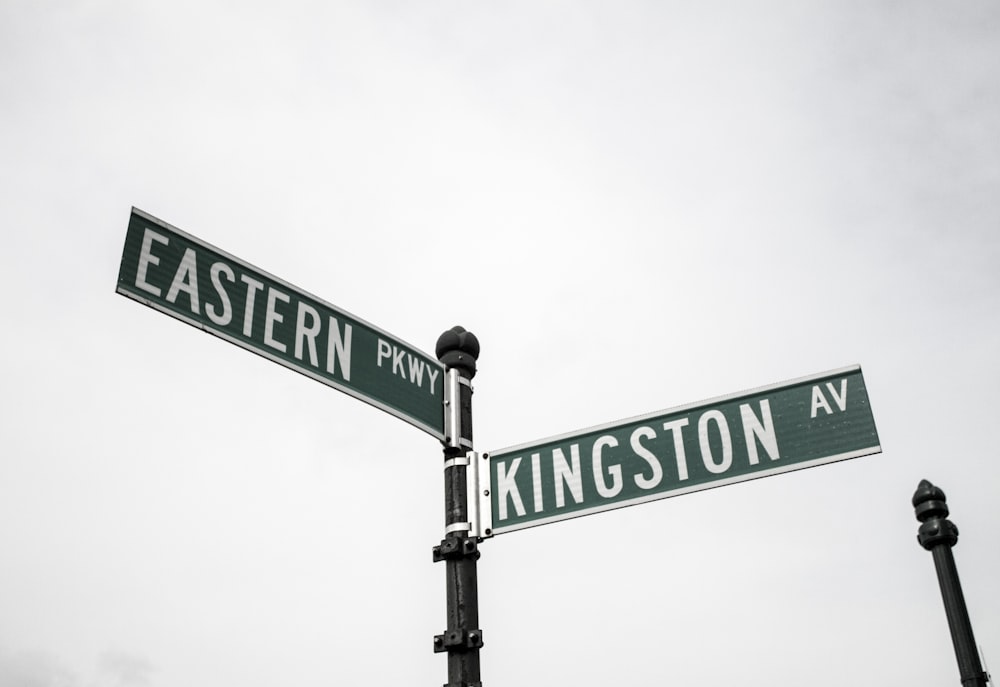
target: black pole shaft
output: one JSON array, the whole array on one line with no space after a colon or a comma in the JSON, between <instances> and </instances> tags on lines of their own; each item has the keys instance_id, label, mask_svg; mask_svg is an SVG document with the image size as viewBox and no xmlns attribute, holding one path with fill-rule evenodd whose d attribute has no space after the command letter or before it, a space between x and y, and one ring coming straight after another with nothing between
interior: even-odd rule
<instances>
[{"instance_id":1,"label":"black pole shaft","mask_svg":"<svg viewBox=\"0 0 1000 687\"><path fill-rule=\"evenodd\" d=\"M446 560L447 610L447 628L449 632L457 632L467 637L479 628L477 565L476 556L464 556ZM469 522L466 475L468 466L458 465L454 468L446 471L446 525ZM453 687L480 684L479 648L467 646L461 650L449 652L448 659L449 685ZM471 387L460 385L462 419L471 418ZM462 539L468 536L468 529L447 532L446 538ZM445 449L446 459L466 453L460 449ZM471 426L465 434L465 439L471 439Z\"/></svg>"},{"instance_id":2,"label":"black pole shaft","mask_svg":"<svg viewBox=\"0 0 1000 687\"><path fill-rule=\"evenodd\" d=\"M444 451L445 467L445 538L435 552L435 560L444 560L446 568L447 629L445 634L435 638L435 650L448 652L448 687L481 687L479 650L482 645L482 632L479 626L477 564L479 555L477 541L469 537L467 466L463 461L468 451L472 451L472 394L471 379L475 375L479 344L475 336L460 327L454 327L439 338L436 350L439 360L445 365L450 382L451 375L457 374L457 398L448 399L451 404L457 401L459 437L447 437Z\"/></svg>"},{"instance_id":3,"label":"black pole shaft","mask_svg":"<svg viewBox=\"0 0 1000 687\"><path fill-rule=\"evenodd\" d=\"M976 646L969 615L962 590L953 554L950 547L944 544L933 547L932 553L961 677L962 684L971 687L986 686L986 681Z\"/></svg>"},{"instance_id":4,"label":"black pole shaft","mask_svg":"<svg viewBox=\"0 0 1000 687\"><path fill-rule=\"evenodd\" d=\"M917 519L922 523L918 532L918 541L926 549L932 552L960 674L961 682L964 687L987 687L988 677L982 668L952 550L958 539L958 529L947 517L949 513L944 492L926 480L922 480L912 499Z\"/></svg>"}]
</instances>

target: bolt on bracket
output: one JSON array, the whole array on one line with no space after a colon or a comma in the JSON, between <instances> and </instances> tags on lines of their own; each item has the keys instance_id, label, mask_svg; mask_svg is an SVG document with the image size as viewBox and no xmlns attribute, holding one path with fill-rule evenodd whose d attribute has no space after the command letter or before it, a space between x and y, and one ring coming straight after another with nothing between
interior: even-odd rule
<instances>
[{"instance_id":1,"label":"bolt on bracket","mask_svg":"<svg viewBox=\"0 0 1000 687\"><path fill-rule=\"evenodd\" d=\"M439 562L444 560L465 558L470 557L478 560L480 554L478 550L477 541L475 538L458 538L444 538L439 545L433 547L432 552L434 562Z\"/></svg>"},{"instance_id":2,"label":"bolt on bracket","mask_svg":"<svg viewBox=\"0 0 1000 687\"><path fill-rule=\"evenodd\" d=\"M434 653L468 651L482 648L483 644L482 631L478 629L473 630L453 630L434 637Z\"/></svg>"}]
</instances>

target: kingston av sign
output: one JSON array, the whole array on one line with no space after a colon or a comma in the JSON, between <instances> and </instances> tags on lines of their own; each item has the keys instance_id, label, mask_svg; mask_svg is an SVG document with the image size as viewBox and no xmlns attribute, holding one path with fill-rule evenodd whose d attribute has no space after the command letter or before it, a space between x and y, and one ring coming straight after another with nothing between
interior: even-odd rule
<instances>
[{"instance_id":1,"label":"kingston av sign","mask_svg":"<svg viewBox=\"0 0 1000 687\"><path fill-rule=\"evenodd\" d=\"M492 535L785 472L880 452L880 445L860 367L851 367L760 389L618 422L489 453Z\"/></svg>"}]
</instances>

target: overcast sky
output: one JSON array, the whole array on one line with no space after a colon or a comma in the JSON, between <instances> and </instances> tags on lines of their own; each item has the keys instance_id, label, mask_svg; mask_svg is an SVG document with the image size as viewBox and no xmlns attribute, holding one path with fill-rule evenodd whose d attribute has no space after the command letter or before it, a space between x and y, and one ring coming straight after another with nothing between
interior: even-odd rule
<instances>
[{"instance_id":1,"label":"overcast sky","mask_svg":"<svg viewBox=\"0 0 1000 687\"><path fill-rule=\"evenodd\" d=\"M130 209L136 206L431 353L440 333L458 323L477 334L482 346L474 398L476 449L486 451L853 364L862 365L884 453L498 536L481 544L482 681L491 687L638 683L712 686L958 684L959 677L930 553L919 548L910 496L923 477L944 488L961 535L955 553L976 635L990 666L1000 671L1000 450L997 446L1000 322L1000 6L994 0L783 2L288 2L0 0L0 283L4 290L0 474L0 687L253 687L370 684L439 685L447 681L446 658L432 652L432 637L445 629L444 567L430 559L444 527L441 449L436 439L376 409L114 293Z\"/></svg>"}]
</instances>

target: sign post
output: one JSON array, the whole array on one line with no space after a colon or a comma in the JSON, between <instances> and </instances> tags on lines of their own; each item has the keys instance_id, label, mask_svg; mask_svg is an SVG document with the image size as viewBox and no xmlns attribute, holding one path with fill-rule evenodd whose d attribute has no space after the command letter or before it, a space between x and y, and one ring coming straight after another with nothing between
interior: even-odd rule
<instances>
[{"instance_id":1,"label":"sign post","mask_svg":"<svg viewBox=\"0 0 1000 687\"><path fill-rule=\"evenodd\" d=\"M489 482L478 495L489 500L480 506L492 516L488 536L771 475L880 452L880 446L860 367L854 366L772 386L617 422L489 453Z\"/></svg>"},{"instance_id":2,"label":"sign post","mask_svg":"<svg viewBox=\"0 0 1000 687\"><path fill-rule=\"evenodd\" d=\"M129 223L117 285L117 292L381 409L442 440L444 436L443 390L445 368L436 360L370 324L326 302L133 207Z\"/></svg>"},{"instance_id":3,"label":"sign post","mask_svg":"<svg viewBox=\"0 0 1000 687\"><path fill-rule=\"evenodd\" d=\"M469 502L470 490L477 488L470 476L477 468L472 447L471 380L475 374L480 347L476 336L460 327L455 327L439 336L435 351L448 372L445 393L446 414L446 435L444 451L445 491L445 538L433 550L433 561L446 563L447 627L445 633L434 637L434 652L447 652L449 681L445 687L481 687L479 650L483 645L482 631L479 627L477 574L478 538L471 530Z\"/></svg>"},{"instance_id":4,"label":"sign post","mask_svg":"<svg viewBox=\"0 0 1000 687\"><path fill-rule=\"evenodd\" d=\"M922 480L912 498L916 517L921 523L918 532L918 541L923 548L932 552L963 687L987 687L989 676L983 669L979 658L969 615L962 590L952 550L958 539L958 529L947 517L949 513L944 492L926 480Z\"/></svg>"}]
</instances>

